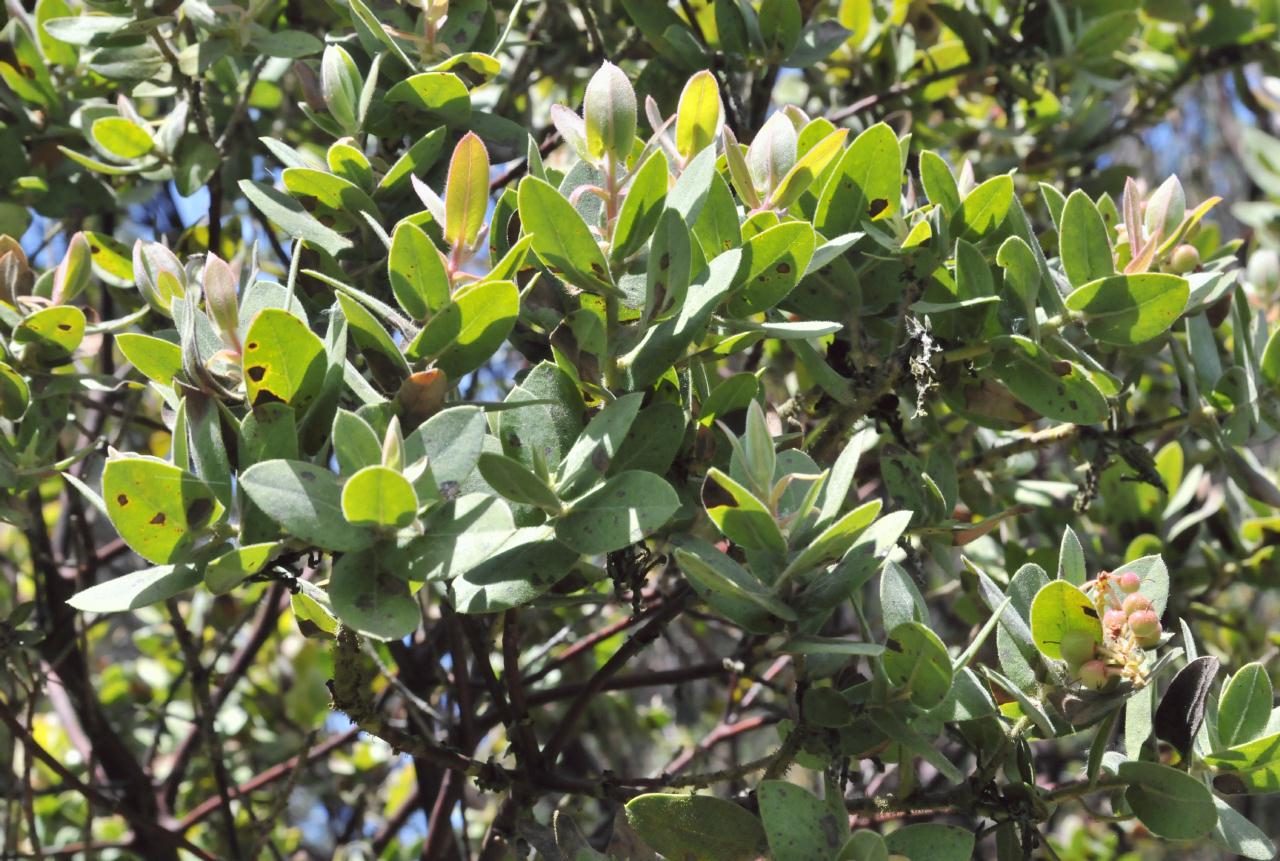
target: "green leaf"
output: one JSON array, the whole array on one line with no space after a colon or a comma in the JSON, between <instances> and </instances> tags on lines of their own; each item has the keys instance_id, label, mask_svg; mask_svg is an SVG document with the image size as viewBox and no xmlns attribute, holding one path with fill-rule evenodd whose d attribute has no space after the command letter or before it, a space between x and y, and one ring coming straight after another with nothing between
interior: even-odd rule
<instances>
[{"instance_id":1,"label":"green leaf","mask_svg":"<svg viewBox=\"0 0 1280 861\"><path fill-rule=\"evenodd\" d=\"M1266 861L1275 857L1277 849L1274 843L1263 831L1230 806L1227 802L1215 796L1213 801L1219 817L1211 836L1213 842L1235 855L1259 861Z\"/></svg>"},{"instance_id":2,"label":"green leaf","mask_svg":"<svg viewBox=\"0 0 1280 861\"><path fill-rule=\"evenodd\" d=\"M885 844L889 852L907 857L913 861L966 861L972 857L976 840L973 832L958 827L932 823L916 823L902 827L885 837Z\"/></svg>"},{"instance_id":3,"label":"green leaf","mask_svg":"<svg viewBox=\"0 0 1280 861\"><path fill-rule=\"evenodd\" d=\"M255 407L263 403L281 402L302 410L314 399L323 385L327 367L323 342L297 317L283 309L267 308L257 313L246 332L242 362L247 399Z\"/></svg>"},{"instance_id":4,"label":"green leaf","mask_svg":"<svg viewBox=\"0 0 1280 861\"><path fill-rule=\"evenodd\" d=\"M527 175L518 186L518 209L523 229L533 237L532 249L553 274L588 292L601 293L616 293L617 288L612 285L606 260L583 218L564 196L547 182Z\"/></svg>"},{"instance_id":5,"label":"green leaf","mask_svg":"<svg viewBox=\"0 0 1280 861\"><path fill-rule=\"evenodd\" d=\"M349 327L350 334L365 357L371 372L378 382L391 381L399 382L408 375L410 370L407 362L386 328L364 305L348 294L339 292L335 296Z\"/></svg>"},{"instance_id":6,"label":"green leaf","mask_svg":"<svg viewBox=\"0 0 1280 861\"><path fill-rule=\"evenodd\" d=\"M1267 727L1273 703L1273 690L1270 678L1262 663L1252 662L1241 667L1223 688L1218 707L1217 718L1218 735L1221 746L1230 747L1251 741L1263 733Z\"/></svg>"},{"instance_id":7,"label":"green leaf","mask_svg":"<svg viewBox=\"0 0 1280 861\"><path fill-rule=\"evenodd\" d=\"M352 475L365 467L381 463L381 442L372 427L361 416L339 407L335 416L331 437L333 453L342 474Z\"/></svg>"},{"instance_id":8,"label":"green leaf","mask_svg":"<svg viewBox=\"0 0 1280 861\"><path fill-rule=\"evenodd\" d=\"M678 213L670 209L661 212L651 244L646 274L644 320L666 319L678 312L687 297L692 266L692 242L688 227Z\"/></svg>"},{"instance_id":9,"label":"green leaf","mask_svg":"<svg viewBox=\"0 0 1280 861\"><path fill-rule=\"evenodd\" d=\"M1259 363L1259 372L1263 380L1269 385L1273 392L1280 394L1280 327L1270 334Z\"/></svg>"},{"instance_id":10,"label":"green leaf","mask_svg":"<svg viewBox=\"0 0 1280 861\"><path fill-rule=\"evenodd\" d=\"M292 537L324 549L344 552L362 549L373 541L370 531L350 524L342 513L342 488L337 476L325 469L305 462L276 459L255 464L240 474L240 484L253 502Z\"/></svg>"},{"instance_id":11,"label":"green leaf","mask_svg":"<svg viewBox=\"0 0 1280 861\"><path fill-rule=\"evenodd\" d=\"M683 90L679 100L675 130L676 149L685 161L713 144L722 124L723 109L718 86L714 74L708 70L703 70L690 77Z\"/></svg>"},{"instance_id":12,"label":"green leaf","mask_svg":"<svg viewBox=\"0 0 1280 861\"><path fill-rule=\"evenodd\" d=\"M1225 793L1233 794L1246 793L1271 793L1280 792L1280 733L1274 733L1233 747L1217 750L1204 757L1204 762L1220 771L1214 782L1215 787Z\"/></svg>"},{"instance_id":13,"label":"green leaf","mask_svg":"<svg viewBox=\"0 0 1280 861\"><path fill-rule=\"evenodd\" d=\"M335 256L352 247L352 242L333 230L323 225L290 196L264 183L241 179L239 187L247 199L268 219L284 230L291 237L305 241Z\"/></svg>"},{"instance_id":14,"label":"green leaf","mask_svg":"<svg viewBox=\"0 0 1280 861\"><path fill-rule=\"evenodd\" d=\"M98 146L115 157L126 160L138 159L150 152L156 144L147 130L127 118L120 116L106 116L95 120L91 127L91 137Z\"/></svg>"},{"instance_id":15,"label":"green leaf","mask_svg":"<svg viewBox=\"0 0 1280 861\"><path fill-rule=\"evenodd\" d=\"M712 520L724 535L736 544L746 549L771 550L781 554L786 552L786 542L769 509L748 490L719 469L713 467L707 474L702 490L702 502Z\"/></svg>"},{"instance_id":16,"label":"green leaf","mask_svg":"<svg viewBox=\"0 0 1280 861\"><path fill-rule=\"evenodd\" d=\"M471 475L476 466L484 442L486 425L483 411L478 407L466 405L445 409L430 418L405 439L406 461L411 464L424 457L428 458L436 481L446 496Z\"/></svg>"},{"instance_id":17,"label":"green leaf","mask_svg":"<svg viewBox=\"0 0 1280 861\"><path fill-rule=\"evenodd\" d=\"M445 208L446 218L444 233L447 242L456 247L474 247L485 217L489 195L489 154L484 144L474 132L468 132L460 141L455 149L450 163L445 192Z\"/></svg>"},{"instance_id":18,"label":"green leaf","mask_svg":"<svg viewBox=\"0 0 1280 861\"><path fill-rule=\"evenodd\" d=\"M282 180L286 190L295 197L307 198L315 201L310 208L328 216L335 230L348 233L362 224L359 214L363 212L376 219L380 217L378 208L363 190L350 181L334 174L307 167L288 167L282 173Z\"/></svg>"},{"instance_id":19,"label":"green leaf","mask_svg":"<svg viewBox=\"0 0 1280 861\"><path fill-rule=\"evenodd\" d=\"M716 154L714 148L708 147L696 156L683 170L671 188L667 198L667 207L679 213L690 227L698 220L710 193L713 181L718 175L716 171Z\"/></svg>"},{"instance_id":20,"label":"green leaf","mask_svg":"<svg viewBox=\"0 0 1280 861\"><path fill-rule=\"evenodd\" d=\"M1172 840L1193 840L1207 835L1217 823L1217 813L1210 790L1198 779L1182 771L1159 763L1135 761L1121 763L1117 776L1130 784L1125 793L1125 800L1144 825L1156 835Z\"/></svg>"},{"instance_id":21,"label":"green leaf","mask_svg":"<svg viewBox=\"0 0 1280 861\"><path fill-rule=\"evenodd\" d=\"M785 580L794 574L814 570L837 560L853 545L859 534L873 522L881 510L882 502L878 500L871 500L850 511L808 543L780 575L780 580Z\"/></svg>"},{"instance_id":22,"label":"green leaf","mask_svg":"<svg viewBox=\"0 0 1280 861\"><path fill-rule=\"evenodd\" d=\"M1066 307L1083 315L1086 328L1091 336L1100 342L1121 346L1131 346L1144 343L1166 332L1184 311L1189 295L1189 283L1179 276L1159 273L1143 273L1131 275L1115 275L1084 284L1065 298Z\"/></svg>"},{"instance_id":23,"label":"green leaf","mask_svg":"<svg viewBox=\"0 0 1280 861\"><path fill-rule=\"evenodd\" d=\"M629 186L615 223L610 252L610 261L620 263L639 250L652 234L664 210L663 206L666 199L669 176L668 160L662 150L658 149L653 152L637 170Z\"/></svg>"},{"instance_id":24,"label":"green leaf","mask_svg":"<svg viewBox=\"0 0 1280 861\"><path fill-rule=\"evenodd\" d=\"M181 559L202 529L221 515L222 509L210 488L199 478L174 465L152 457L124 457L109 459L102 474L103 497L112 524L125 542L139 555L153 563L168 563Z\"/></svg>"},{"instance_id":25,"label":"green leaf","mask_svg":"<svg viewBox=\"0 0 1280 861\"><path fill-rule=\"evenodd\" d=\"M414 540L408 547L412 555L411 566L403 572L410 580L450 580L463 574L485 561L516 532L512 511L503 500L487 494L465 494L432 513L424 524L424 535Z\"/></svg>"},{"instance_id":26,"label":"green leaf","mask_svg":"<svg viewBox=\"0 0 1280 861\"><path fill-rule=\"evenodd\" d=\"M964 198L959 209L953 217L951 228L954 236L970 240L978 239L992 232L1002 224L1013 202L1014 184L1011 176L1001 175L987 180L970 191Z\"/></svg>"},{"instance_id":27,"label":"green leaf","mask_svg":"<svg viewBox=\"0 0 1280 861\"><path fill-rule=\"evenodd\" d=\"M907 693L914 704L922 709L931 709L941 704L951 691L953 676L952 664L946 648L936 634L919 622L911 621L897 625L889 632L882 658L885 673L891 685Z\"/></svg>"},{"instance_id":28,"label":"green leaf","mask_svg":"<svg viewBox=\"0 0 1280 861\"><path fill-rule=\"evenodd\" d=\"M630 376L629 389L646 388L662 376L696 339L702 336L713 311L730 287L740 264L741 252L735 248L716 257L700 279L691 284L684 304L678 314L656 326L651 327L638 345L621 359L620 363Z\"/></svg>"},{"instance_id":29,"label":"green leaf","mask_svg":"<svg viewBox=\"0 0 1280 861\"><path fill-rule=\"evenodd\" d=\"M849 826L842 816L838 817L829 805L802 787L783 780L763 780L757 790L757 798L773 861L829 861L841 847Z\"/></svg>"},{"instance_id":30,"label":"green leaf","mask_svg":"<svg viewBox=\"0 0 1280 861\"><path fill-rule=\"evenodd\" d=\"M372 550L345 553L335 561L328 585L329 596L334 613L347 625L364 635L381 640L398 640L410 635L417 629L422 617L420 607L409 591L408 585L392 572L393 556Z\"/></svg>"},{"instance_id":31,"label":"green leaf","mask_svg":"<svg viewBox=\"0 0 1280 861\"><path fill-rule=\"evenodd\" d=\"M996 262L1004 271L1004 283L1021 299L1029 319L1034 317L1037 297L1041 286L1041 275L1038 262L1032 249L1020 236L1010 236L1002 244L997 253Z\"/></svg>"},{"instance_id":32,"label":"green leaf","mask_svg":"<svg viewBox=\"0 0 1280 861\"><path fill-rule=\"evenodd\" d=\"M483 452L479 455L478 464L480 473L492 488L506 498L516 503L535 506L554 513L559 512L562 508L559 498L547 483L517 460L495 452Z\"/></svg>"},{"instance_id":33,"label":"green leaf","mask_svg":"<svg viewBox=\"0 0 1280 861\"><path fill-rule=\"evenodd\" d=\"M830 133L804 153L796 163L787 173L774 191L772 197L772 204L780 210L787 209L801 197L841 151L848 133L848 129L840 129Z\"/></svg>"},{"instance_id":34,"label":"green leaf","mask_svg":"<svg viewBox=\"0 0 1280 861\"><path fill-rule=\"evenodd\" d=\"M559 465L556 482L562 493L571 494L581 479L587 476L595 477L608 472L638 413L643 397L643 393L632 393L619 398L605 406L588 424Z\"/></svg>"},{"instance_id":35,"label":"green leaf","mask_svg":"<svg viewBox=\"0 0 1280 861\"><path fill-rule=\"evenodd\" d=\"M1059 550L1058 578L1081 588L1088 579L1086 562L1082 545L1074 530L1069 526L1065 527Z\"/></svg>"},{"instance_id":36,"label":"green leaf","mask_svg":"<svg viewBox=\"0 0 1280 861\"><path fill-rule=\"evenodd\" d=\"M179 192L185 196L194 195L209 182L221 164L221 156L216 146L199 135L191 134L182 137L173 153L174 171L174 183Z\"/></svg>"},{"instance_id":37,"label":"green leaf","mask_svg":"<svg viewBox=\"0 0 1280 861\"><path fill-rule=\"evenodd\" d=\"M361 469L348 479L342 489L341 504L343 513L348 522L358 526L370 526L385 529L399 529L409 525L415 519L419 503L413 487L407 478L394 470L380 465L371 465Z\"/></svg>"},{"instance_id":38,"label":"green leaf","mask_svg":"<svg viewBox=\"0 0 1280 861\"><path fill-rule=\"evenodd\" d=\"M246 545L226 552L211 560L205 568L204 581L209 590L215 594L224 594L228 593L249 577L258 573L277 555L281 546L278 542L269 542Z\"/></svg>"},{"instance_id":39,"label":"green leaf","mask_svg":"<svg viewBox=\"0 0 1280 861\"><path fill-rule=\"evenodd\" d=\"M877 833L868 829L859 829L851 834L845 843L835 861L889 861L888 850L882 837Z\"/></svg>"},{"instance_id":40,"label":"green leaf","mask_svg":"<svg viewBox=\"0 0 1280 861\"><path fill-rule=\"evenodd\" d=\"M135 277L132 252L129 248L109 234L84 231L84 235L89 241L94 272L100 278L115 286L130 287L134 285ZM169 256L172 265L177 266L177 261L170 251ZM172 290L172 285L161 285ZM178 287L175 293L181 293Z\"/></svg>"},{"instance_id":41,"label":"green leaf","mask_svg":"<svg viewBox=\"0 0 1280 861\"><path fill-rule=\"evenodd\" d=\"M737 317L747 317L773 307L792 291L807 267L816 247L816 234L807 222L794 221L775 225L754 236L742 246L742 264L734 283L741 285L730 299L728 306L729 313Z\"/></svg>"},{"instance_id":42,"label":"green leaf","mask_svg":"<svg viewBox=\"0 0 1280 861\"><path fill-rule=\"evenodd\" d=\"M86 322L85 313L75 306L52 306L38 310L23 319L14 331L13 338L16 343L30 345L37 360L41 362L58 362L69 358L81 344L85 334Z\"/></svg>"},{"instance_id":43,"label":"green leaf","mask_svg":"<svg viewBox=\"0 0 1280 861\"><path fill-rule=\"evenodd\" d=\"M1060 217L1059 232L1059 251L1063 268L1072 287L1078 287L1087 283L1114 275L1116 271L1112 248L1106 224L1096 204L1082 191L1076 190L1067 198Z\"/></svg>"},{"instance_id":44,"label":"green leaf","mask_svg":"<svg viewBox=\"0 0 1280 861\"><path fill-rule=\"evenodd\" d=\"M163 601L182 593L198 584L201 578L199 569L191 565L162 565L126 574L78 592L66 601L76 610L101 613L130 611Z\"/></svg>"},{"instance_id":45,"label":"green leaf","mask_svg":"<svg viewBox=\"0 0 1280 861\"><path fill-rule=\"evenodd\" d=\"M902 156L897 136L886 123L877 123L861 133L844 152L832 171L818 196L813 225L820 234L829 238L856 230L865 218L876 220L891 218L899 210L901 193Z\"/></svg>"},{"instance_id":46,"label":"green leaf","mask_svg":"<svg viewBox=\"0 0 1280 861\"><path fill-rule=\"evenodd\" d=\"M445 127L438 127L423 135L398 158L378 183L377 192L385 192L395 189L411 176L425 177L442 152L446 131Z\"/></svg>"},{"instance_id":47,"label":"green leaf","mask_svg":"<svg viewBox=\"0 0 1280 861\"><path fill-rule=\"evenodd\" d=\"M1110 416L1110 410L1104 395L1077 364L1050 356L1040 345L1022 336L1011 336L1001 341L1008 347L997 353L994 369L1001 382L1020 400L1040 414L1052 419L1080 424L1095 424L1103 422Z\"/></svg>"},{"instance_id":48,"label":"green leaf","mask_svg":"<svg viewBox=\"0 0 1280 861\"><path fill-rule=\"evenodd\" d=\"M1088 635L1099 645L1103 642L1102 626L1093 602L1081 589L1065 580L1053 580L1040 589L1031 605L1030 626L1035 645L1046 656L1055 659L1063 659L1059 644L1068 631L1080 631Z\"/></svg>"},{"instance_id":49,"label":"green leaf","mask_svg":"<svg viewBox=\"0 0 1280 861\"><path fill-rule=\"evenodd\" d=\"M395 228L388 257L388 274L393 293L399 305L413 319L421 322L450 303L450 280L443 260L435 245L421 228L409 221L402 221Z\"/></svg>"},{"instance_id":50,"label":"green leaf","mask_svg":"<svg viewBox=\"0 0 1280 861\"><path fill-rule=\"evenodd\" d=\"M388 104L405 106L409 113L418 112L425 114L420 120L429 124L442 124L452 128L464 126L471 116L471 101L466 87L460 78L453 74L444 72L427 72L412 76L395 84L387 92L383 100ZM414 113L414 119L420 118Z\"/></svg>"},{"instance_id":51,"label":"green leaf","mask_svg":"<svg viewBox=\"0 0 1280 861\"><path fill-rule=\"evenodd\" d=\"M567 574L579 560L579 554L554 538L549 526L519 528L482 562L451 581L449 587L451 604L461 613L476 614L501 612L530 602L548 590Z\"/></svg>"},{"instance_id":52,"label":"green leaf","mask_svg":"<svg viewBox=\"0 0 1280 861\"><path fill-rule=\"evenodd\" d=\"M765 831L759 819L740 805L708 795L662 794L639 795L625 804L627 822L653 850L661 853L668 858L692 861L753 861L767 850Z\"/></svg>"},{"instance_id":53,"label":"green leaf","mask_svg":"<svg viewBox=\"0 0 1280 861\"><path fill-rule=\"evenodd\" d=\"M345 133L354 134L359 131L360 123L358 112L359 95L363 85L363 77L349 53L340 45L330 44L325 49L322 59L320 81L322 97L333 118Z\"/></svg>"},{"instance_id":54,"label":"green leaf","mask_svg":"<svg viewBox=\"0 0 1280 861\"><path fill-rule=\"evenodd\" d=\"M20 419L28 408L30 401L30 390L26 379L6 363L0 361L0 416L11 421L16 421Z\"/></svg>"},{"instance_id":55,"label":"green leaf","mask_svg":"<svg viewBox=\"0 0 1280 861\"><path fill-rule=\"evenodd\" d=\"M406 355L415 360L431 360L454 382L486 363L502 345L513 328L519 312L519 291L512 281L479 281L459 289L450 303L434 315L406 350Z\"/></svg>"},{"instance_id":56,"label":"green leaf","mask_svg":"<svg viewBox=\"0 0 1280 861\"><path fill-rule=\"evenodd\" d=\"M920 153L919 162L919 170L921 182L929 201L940 207L944 215L950 218L960 209L961 199L957 183L950 169L941 156L931 150L925 150Z\"/></svg>"},{"instance_id":57,"label":"green leaf","mask_svg":"<svg viewBox=\"0 0 1280 861\"><path fill-rule=\"evenodd\" d=\"M665 480L651 473L634 470L620 473L610 478L601 486L573 502L567 512L555 521L556 536L565 544L585 555L603 554L617 550L639 541L661 528L679 508L680 502L675 492Z\"/></svg>"},{"instance_id":58,"label":"green leaf","mask_svg":"<svg viewBox=\"0 0 1280 861\"><path fill-rule=\"evenodd\" d=\"M798 617L795 611L763 589L760 584L749 572L727 555L702 542L690 541L675 550L676 560L694 588L707 603L731 620L749 630L757 630L762 627L758 618L760 610L786 621L796 621Z\"/></svg>"},{"instance_id":59,"label":"green leaf","mask_svg":"<svg viewBox=\"0 0 1280 861\"><path fill-rule=\"evenodd\" d=\"M759 393L759 383L754 373L747 372L735 374L719 383L700 404L698 422L709 427L717 418L746 407Z\"/></svg>"}]
</instances>

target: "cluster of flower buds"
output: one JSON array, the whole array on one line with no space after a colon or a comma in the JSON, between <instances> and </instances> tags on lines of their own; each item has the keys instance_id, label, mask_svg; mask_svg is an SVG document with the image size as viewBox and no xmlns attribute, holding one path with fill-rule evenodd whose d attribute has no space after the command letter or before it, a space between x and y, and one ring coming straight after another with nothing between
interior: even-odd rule
<instances>
[{"instance_id":1,"label":"cluster of flower buds","mask_svg":"<svg viewBox=\"0 0 1280 861\"><path fill-rule=\"evenodd\" d=\"M1122 678L1138 684L1144 680L1143 651L1159 645L1162 633L1161 623L1148 598L1140 593L1141 580L1135 572L1126 572L1117 576L1104 572L1085 586L1092 596L1102 622L1103 642L1099 644L1086 632L1077 630L1068 632L1063 638L1061 645L1062 654L1077 681L1086 688L1097 691L1103 690Z\"/></svg>"}]
</instances>

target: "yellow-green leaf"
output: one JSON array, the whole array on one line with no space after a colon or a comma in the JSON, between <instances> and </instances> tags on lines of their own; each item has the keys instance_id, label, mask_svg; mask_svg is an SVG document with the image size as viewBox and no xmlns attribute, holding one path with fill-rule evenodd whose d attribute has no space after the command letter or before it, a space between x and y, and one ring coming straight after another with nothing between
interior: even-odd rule
<instances>
[{"instance_id":1,"label":"yellow-green leaf","mask_svg":"<svg viewBox=\"0 0 1280 861\"><path fill-rule=\"evenodd\" d=\"M474 132L467 132L455 149L450 163L445 192L445 238L453 246L469 247L474 246L485 217L487 207L490 160L484 144Z\"/></svg>"},{"instance_id":2,"label":"yellow-green leaf","mask_svg":"<svg viewBox=\"0 0 1280 861\"><path fill-rule=\"evenodd\" d=\"M281 402L300 408L306 406L319 391L325 375L326 367L324 346L319 337L310 331L304 322L283 309L267 308L257 314L246 333L242 363L248 401L252 406L272 402Z\"/></svg>"},{"instance_id":3,"label":"yellow-green leaf","mask_svg":"<svg viewBox=\"0 0 1280 861\"><path fill-rule=\"evenodd\" d=\"M198 478L173 464L151 457L123 457L109 460L104 469L102 481L103 497L110 520L123 540L142 557L154 563L166 563L179 560L192 543L197 533L221 514L222 508L209 487Z\"/></svg>"}]
</instances>

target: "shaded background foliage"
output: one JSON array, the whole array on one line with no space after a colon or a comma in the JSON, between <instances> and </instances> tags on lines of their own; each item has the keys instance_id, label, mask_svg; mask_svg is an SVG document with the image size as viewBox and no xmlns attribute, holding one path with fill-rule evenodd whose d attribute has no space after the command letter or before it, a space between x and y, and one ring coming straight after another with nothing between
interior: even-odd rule
<instances>
[{"instance_id":1,"label":"shaded background foliage","mask_svg":"<svg viewBox=\"0 0 1280 861\"><path fill-rule=\"evenodd\" d=\"M72 456L72 474L97 487L103 459L99 438L120 449L165 454L172 422L155 396L119 387L123 361L107 332L85 358L97 382L74 396L72 424L3 483L0 607L14 608L0 634L4 658L4 851L82 857L157 857L193 849L205 857L474 857L503 797L492 773L464 775L358 732L330 705L331 643L304 635L286 579L246 585L224 596L195 591L131 614L81 615L65 603L75 592L141 567L114 531L49 464ZM1191 202L1223 196L1213 220L1223 239L1240 236L1255 303L1266 309L1276 293L1280 182L1275 44L1276 3L1008 2L798 3L815 44L806 57L759 54L726 36L724 3L598 0L513 4L454 1L451 16L478 10L476 41L491 45L508 26L496 77L470 94L492 160L494 194L523 175L527 130L550 166L571 160L549 120L551 104L579 105L589 76L608 58L669 116L690 74L711 68L725 98L725 119L744 141L784 104L861 130L882 119L912 138L911 175L920 150L933 149L981 180L1010 170L1039 230L1050 226L1036 183L1121 199L1125 176L1143 177L1151 188L1176 171ZM264 275L284 281L297 248L244 199L239 180L274 181L279 165L263 136L320 155L334 138L320 127L322 40L342 41L367 73L369 58L346 3L261 3L238 6L161 3L87 5L135 17L154 32L128 55L80 60L79 45L41 38L31 23L56 3L7 10L0 99L0 232L17 236L37 271L58 266L75 231L91 231L90 243L162 239L182 255L212 250L230 260L258 241ZM519 617L519 641L509 646L524 673L535 736L547 738L588 679L641 628L656 636L606 691L590 699L578 733L563 746L564 772L578 778L712 771L755 760L775 750L792 680L785 659L760 661L749 638L702 609L685 609L674 624L648 627L681 582L673 566L644 573L644 559L617 558L609 572L617 582L580 605ZM1064 525L1083 536L1093 572L1147 552L1163 552L1174 579L1173 613L1232 671L1252 660L1273 664L1276 614L1273 510L1248 507L1208 455L1169 431L1145 441L1169 487L1165 492L1133 480L1147 461L1089 444L1022 452L1013 467L1055 483L1053 501L970 550L981 564L1010 574L1030 560L1053 572ZM491 635L435 604L429 625L407 640L368 648L384 671L376 683L378 707L403 720L440 712L449 747L483 763L507 749L508 737L469 700L486 697ZM173 173L113 178L70 158L59 146L98 160L74 112L83 97L116 97L118 73L129 64L173 72L174 90L132 93L154 121L183 101L188 115L174 134ZM1066 806L1045 826L1062 858L1110 857L1126 849L1185 856L1149 840L1143 829ZM907 566L951 645L987 618L956 558L909 558ZM904 433L915 399L908 387L902 403L876 404L873 413L888 438L973 455L989 441L929 414ZM469 399L502 400L529 360L504 349L463 384ZM618 805L544 790L537 808L544 821L556 803L601 843ZM100 261L86 301L101 321L123 317L142 304ZM1087 740L1038 745L1036 763L1047 786L1075 774ZM855 763L854 791L868 799L897 785L893 767ZM734 370L765 370L773 391L786 391L785 368L762 349L735 358ZM1265 796L1241 807L1269 834L1280 816ZM377 17L409 30L419 11L371 3ZM885 496L874 458L857 475L864 496ZM824 465L841 449L841 432L814 435ZM380 154L390 162L412 139L390 134ZM315 577L314 558L287 559L293 576ZM1171 399L1173 370L1147 394ZM34 49L50 63L44 78L28 59ZM446 157L424 178L440 189ZM323 284L307 279L301 289L323 296ZM1275 463L1265 439L1257 457Z\"/></svg>"}]
</instances>

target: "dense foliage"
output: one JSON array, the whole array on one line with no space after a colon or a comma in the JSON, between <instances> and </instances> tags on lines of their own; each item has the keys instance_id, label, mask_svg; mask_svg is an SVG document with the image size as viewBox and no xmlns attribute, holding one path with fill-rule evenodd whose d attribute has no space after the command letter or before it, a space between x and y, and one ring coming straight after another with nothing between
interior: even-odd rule
<instances>
[{"instance_id":1,"label":"dense foliage","mask_svg":"<svg viewBox=\"0 0 1280 861\"><path fill-rule=\"evenodd\" d=\"M1132 850L1273 857L1280 786L1280 720L1271 681L1280 490L1269 458L1280 423L1279 142L1264 131L1280 101L1276 2L721 0L203 2L45 0L7 7L0 57L0 384L0 723L4 851L17 857L837 859L1094 858ZM1199 82L1222 83L1254 124L1235 142L1253 197L1223 203L1212 187L1116 162L1117 144L1144 137Z\"/></svg>"}]
</instances>

